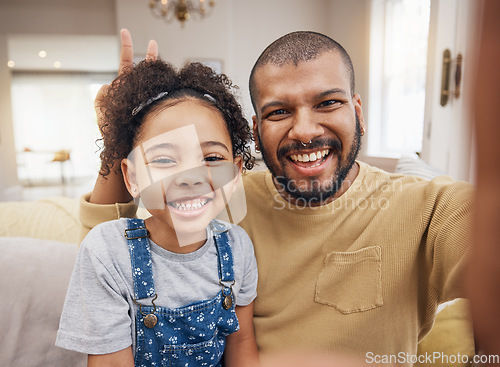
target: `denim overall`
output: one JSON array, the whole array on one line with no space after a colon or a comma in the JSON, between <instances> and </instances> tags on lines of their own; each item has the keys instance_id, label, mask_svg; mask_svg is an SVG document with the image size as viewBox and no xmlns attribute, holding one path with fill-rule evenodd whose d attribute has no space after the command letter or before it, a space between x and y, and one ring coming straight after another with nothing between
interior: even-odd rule
<instances>
[{"instance_id":1,"label":"denim overall","mask_svg":"<svg viewBox=\"0 0 500 367\"><path fill-rule=\"evenodd\" d=\"M212 299L197 302L178 308L168 308L156 306L153 301L157 298L153 279L151 255L148 234L143 219L128 219L128 228L125 232L131 257L135 297L135 302L139 307L136 317L136 347L134 361L136 366L163 366L221 366L221 359L225 345L225 337L239 329L239 324L236 316L232 287L234 283L233 260L232 252L229 243L226 226L214 220L210 224L213 232L218 255L218 262L221 291ZM152 301L139 302L141 299L154 297Z\"/></svg>"}]
</instances>

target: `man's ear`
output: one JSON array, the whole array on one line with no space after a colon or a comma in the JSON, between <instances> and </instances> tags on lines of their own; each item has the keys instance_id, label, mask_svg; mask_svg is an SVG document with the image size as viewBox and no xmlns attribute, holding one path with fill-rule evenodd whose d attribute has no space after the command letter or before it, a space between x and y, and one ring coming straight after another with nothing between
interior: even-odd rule
<instances>
[{"instance_id":1,"label":"man's ear","mask_svg":"<svg viewBox=\"0 0 500 367\"><path fill-rule=\"evenodd\" d=\"M353 104L354 104L355 112L359 120L360 124L361 127L363 131L366 130L366 125L364 121L364 117L363 112L361 105L362 104L360 95L358 94L354 94L352 98Z\"/></svg>"},{"instance_id":2,"label":"man's ear","mask_svg":"<svg viewBox=\"0 0 500 367\"><path fill-rule=\"evenodd\" d=\"M260 152L261 151L260 146L259 134L258 121L258 117L255 115L252 116L253 126L253 134L255 145L255 149Z\"/></svg>"},{"instance_id":3,"label":"man's ear","mask_svg":"<svg viewBox=\"0 0 500 367\"><path fill-rule=\"evenodd\" d=\"M123 176L124 181L127 188L132 197L137 198L139 195L139 190L136 178L135 166L134 166L133 162L128 159L123 159L121 162L121 168Z\"/></svg>"}]
</instances>

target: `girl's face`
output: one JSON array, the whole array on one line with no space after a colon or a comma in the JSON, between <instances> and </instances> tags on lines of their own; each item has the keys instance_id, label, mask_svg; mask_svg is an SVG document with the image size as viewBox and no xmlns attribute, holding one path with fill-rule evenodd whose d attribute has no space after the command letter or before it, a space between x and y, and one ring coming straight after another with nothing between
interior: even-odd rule
<instances>
[{"instance_id":1,"label":"girl's face","mask_svg":"<svg viewBox=\"0 0 500 367\"><path fill-rule=\"evenodd\" d=\"M180 246L194 243L193 234L205 236L205 229L209 222L223 210L233 191L241 170L241 158L233 159L232 143L225 122L219 111L193 99L187 99L153 113L146 117L129 158L122 162L124 177L130 192L135 197L140 196L144 205L152 215L156 223L163 223L162 230L174 229Z\"/></svg>"}]
</instances>

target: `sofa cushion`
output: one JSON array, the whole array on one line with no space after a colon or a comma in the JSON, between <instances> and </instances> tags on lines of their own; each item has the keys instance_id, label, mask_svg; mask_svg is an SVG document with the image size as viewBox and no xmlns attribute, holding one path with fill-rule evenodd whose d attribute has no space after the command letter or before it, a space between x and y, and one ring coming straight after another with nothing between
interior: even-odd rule
<instances>
[{"instance_id":1,"label":"sofa cushion","mask_svg":"<svg viewBox=\"0 0 500 367\"><path fill-rule=\"evenodd\" d=\"M0 236L7 237L28 237L51 240L70 243L78 243L80 234L80 225L78 217L78 200L76 199L61 197L50 198L32 202L27 201L23 202L18 201L14 202L0 202Z\"/></svg>"},{"instance_id":2,"label":"sofa cushion","mask_svg":"<svg viewBox=\"0 0 500 367\"><path fill-rule=\"evenodd\" d=\"M0 275L2 294L2 299L0 303L0 359L2 366L28 367L37 366L65 367L69 366L76 367L86 365L86 355L61 349L54 345L65 296L78 248L77 244L72 244L31 238L13 237L0 237Z\"/></svg>"},{"instance_id":3,"label":"sofa cushion","mask_svg":"<svg viewBox=\"0 0 500 367\"><path fill-rule=\"evenodd\" d=\"M445 175L446 173L430 165L426 162L421 159L416 155L403 155L398 161L395 170L396 173L401 173L407 175L415 176L430 180L436 176Z\"/></svg>"}]
</instances>

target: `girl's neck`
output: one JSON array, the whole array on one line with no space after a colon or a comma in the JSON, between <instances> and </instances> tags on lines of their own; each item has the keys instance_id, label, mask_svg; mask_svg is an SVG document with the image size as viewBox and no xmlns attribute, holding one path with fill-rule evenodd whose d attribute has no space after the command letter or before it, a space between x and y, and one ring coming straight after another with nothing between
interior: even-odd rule
<instances>
[{"instance_id":1,"label":"girl's neck","mask_svg":"<svg viewBox=\"0 0 500 367\"><path fill-rule=\"evenodd\" d=\"M145 222L146 227L149 233L149 237L154 243L167 250L176 253L184 254L194 252L203 246L206 242L206 230L202 233L197 233L186 235L184 234L182 246L179 243L175 230L166 224L158 220L153 216L146 219ZM189 238L185 237L189 235Z\"/></svg>"}]
</instances>

